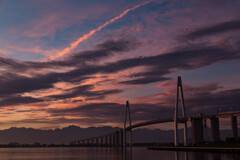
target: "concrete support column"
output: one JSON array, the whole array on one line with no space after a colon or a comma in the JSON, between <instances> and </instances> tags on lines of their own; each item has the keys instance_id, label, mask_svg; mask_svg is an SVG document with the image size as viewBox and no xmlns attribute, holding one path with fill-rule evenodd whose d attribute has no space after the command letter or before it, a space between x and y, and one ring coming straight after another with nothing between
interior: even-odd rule
<instances>
[{"instance_id":1,"label":"concrete support column","mask_svg":"<svg viewBox=\"0 0 240 160\"><path fill-rule=\"evenodd\" d=\"M219 118L213 117L214 118L210 118L211 124L211 136L212 142L216 142L220 140L219 125Z\"/></svg>"},{"instance_id":2,"label":"concrete support column","mask_svg":"<svg viewBox=\"0 0 240 160\"><path fill-rule=\"evenodd\" d=\"M191 120L192 126L192 144L195 145L199 144L199 143L203 142L203 119L201 118L194 118Z\"/></svg>"},{"instance_id":3,"label":"concrete support column","mask_svg":"<svg viewBox=\"0 0 240 160\"><path fill-rule=\"evenodd\" d=\"M115 141L116 147L119 147L119 132L116 132Z\"/></svg>"},{"instance_id":4,"label":"concrete support column","mask_svg":"<svg viewBox=\"0 0 240 160\"><path fill-rule=\"evenodd\" d=\"M96 145L98 146L99 145L98 138L96 138Z\"/></svg>"},{"instance_id":5,"label":"concrete support column","mask_svg":"<svg viewBox=\"0 0 240 160\"><path fill-rule=\"evenodd\" d=\"M204 136L204 140L207 141L208 141L208 137L207 124L207 118L203 118L203 124Z\"/></svg>"},{"instance_id":6,"label":"concrete support column","mask_svg":"<svg viewBox=\"0 0 240 160\"><path fill-rule=\"evenodd\" d=\"M113 139L112 137L113 141L113 147L115 147L116 143L115 139L116 137L116 133L115 133L112 135Z\"/></svg>"},{"instance_id":7,"label":"concrete support column","mask_svg":"<svg viewBox=\"0 0 240 160\"><path fill-rule=\"evenodd\" d=\"M237 117L236 116L232 116L231 119L231 132L232 136L236 141L238 138L238 130L237 121Z\"/></svg>"},{"instance_id":8,"label":"concrete support column","mask_svg":"<svg viewBox=\"0 0 240 160\"><path fill-rule=\"evenodd\" d=\"M130 129L129 134L129 145L132 146L132 129Z\"/></svg>"},{"instance_id":9,"label":"concrete support column","mask_svg":"<svg viewBox=\"0 0 240 160\"><path fill-rule=\"evenodd\" d=\"M109 135L109 146L112 146L112 135Z\"/></svg>"},{"instance_id":10,"label":"concrete support column","mask_svg":"<svg viewBox=\"0 0 240 160\"><path fill-rule=\"evenodd\" d=\"M101 139L101 146L103 146L103 137L99 138Z\"/></svg>"},{"instance_id":11,"label":"concrete support column","mask_svg":"<svg viewBox=\"0 0 240 160\"><path fill-rule=\"evenodd\" d=\"M123 129L123 147L127 147L127 130L125 129Z\"/></svg>"},{"instance_id":12,"label":"concrete support column","mask_svg":"<svg viewBox=\"0 0 240 160\"><path fill-rule=\"evenodd\" d=\"M206 160L207 157L205 156L206 155L200 152L192 152L192 160ZM214 160L214 159L213 158L213 160Z\"/></svg>"},{"instance_id":13,"label":"concrete support column","mask_svg":"<svg viewBox=\"0 0 240 160\"><path fill-rule=\"evenodd\" d=\"M108 136L105 136L105 143L107 147L108 145Z\"/></svg>"},{"instance_id":14,"label":"concrete support column","mask_svg":"<svg viewBox=\"0 0 240 160\"><path fill-rule=\"evenodd\" d=\"M121 130L119 131L120 137L119 135L120 139L120 146L123 147L123 130Z\"/></svg>"},{"instance_id":15,"label":"concrete support column","mask_svg":"<svg viewBox=\"0 0 240 160\"><path fill-rule=\"evenodd\" d=\"M187 120L184 124L184 146L187 146L188 144L188 134L187 127L188 129L187 124Z\"/></svg>"}]
</instances>

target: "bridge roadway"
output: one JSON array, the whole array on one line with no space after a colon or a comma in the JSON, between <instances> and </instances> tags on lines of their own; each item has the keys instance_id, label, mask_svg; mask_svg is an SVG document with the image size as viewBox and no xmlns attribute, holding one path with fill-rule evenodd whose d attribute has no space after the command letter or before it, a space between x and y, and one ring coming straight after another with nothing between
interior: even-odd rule
<instances>
[{"instance_id":1,"label":"bridge roadway","mask_svg":"<svg viewBox=\"0 0 240 160\"><path fill-rule=\"evenodd\" d=\"M222 118L232 116L238 116L240 115L240 111L236 111L238 112L228 112L215 114L205 115L200 115L184 117L179 117L178 120L180 122L191 121L191 119L204 118L213 118L211 117ZM172 122L174 121L174 118L168 118L164 119L160 119L154 120L143 122L130 126L126 128L128 130L136 128L145 126L155 124L161 123Z\"/></svg>"},{"instance_id":2,"label":"bridge roadway","mask_svg":"<svg viewBox=\"0 0 240 160\"><path fill-rule=\"evenodd\" d=\"M240 111L237 111L233 112L227 112L215 114L204 115L202 114L194 116L180 117L178 119L179 123L187 121L191 121L193 119L198 119L209 118L209 119L213 118L217 118L234 117L232 116L236 117L240 115ZM128 131L137 128L150 125L157 124L161 123L174 122L174 118L166 118L164 119L160 119L147 121L139 123L126 127L127 132ZM96 139L100 139L109 136L114 135L118 133L123 132L123 129L119 129L119 130L112 132L99 136L89 138L78 140L71 142L71 144L80 144L81 142L88 141Z\"/></svg>"}]
</instances>

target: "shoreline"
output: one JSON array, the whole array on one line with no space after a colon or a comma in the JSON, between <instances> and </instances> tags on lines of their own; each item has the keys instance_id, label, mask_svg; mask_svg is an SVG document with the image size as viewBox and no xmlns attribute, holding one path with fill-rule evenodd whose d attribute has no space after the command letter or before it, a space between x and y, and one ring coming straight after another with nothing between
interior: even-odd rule
<instances>
[{"instance_id":1,"label":"shoreline","mask_svg":"<svg viewBox=\"0 0 240 160\"><path fill-rule=\"evenodd\" d=\"M225 153L240 153L240 148L232 147L147 147L148 150L161 150L176 151L180 151L197 152L216 152L220 153L218 152Z\"/></svg>"}]
</instances>

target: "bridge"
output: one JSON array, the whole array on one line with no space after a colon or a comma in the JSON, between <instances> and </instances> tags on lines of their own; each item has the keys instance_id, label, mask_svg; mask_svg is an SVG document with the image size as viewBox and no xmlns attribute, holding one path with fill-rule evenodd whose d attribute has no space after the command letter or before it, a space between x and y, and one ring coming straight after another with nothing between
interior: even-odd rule
<instances>
[{"instance_id":1,"label":"bridge","mask_svg":"<svg viewBox=\"0 0 240 160\"><path fill-rule=\"evenodd\" d=\"M177 89L175 109L175 114L173 118L157 119L143 122L132 125L131 120L129 103L127 100L126 102L124 122L124 127L118 130L100 136L92 137L71 142L72 145L82 145L102 147L123 147L132 146L132 130L141 127L157 124L165 123L170 122L174 122L174 142L175 146L179 146L178 133L178 124L183 122L184 126L184 146L192 145L196 145L204 141L204 127L206 127L206 120L209 119L211 123L211 141L216 142L220 140L219 118L231 118L231 135L236 141L238 138L238 133L237 118L240 114L240 111L233 112L229 112L213 114L205 115L201 114L196 116L186 116L184 100L182 84L181 77L178 77L177 84ZM192 140L191 144L188 143L187 122L190 122L192 130ZM182 108L182 117L178 117L179 96L180 96ZM127 126L127 118L128 120L129 126Z\"/></svg>"}]
</instances>

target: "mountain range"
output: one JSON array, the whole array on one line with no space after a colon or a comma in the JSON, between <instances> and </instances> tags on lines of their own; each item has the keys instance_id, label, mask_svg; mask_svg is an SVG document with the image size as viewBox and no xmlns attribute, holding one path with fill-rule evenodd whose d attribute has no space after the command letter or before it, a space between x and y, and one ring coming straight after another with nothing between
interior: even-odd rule
<instances>
[{"instance_id":1,"label":"mountain range","mask_svg":"<svg viewBox=\"0 0 240 160\"><path fill-rule=\"evenodd\" d=\"M102 135L116 130L120 128L108 127L110 126L102 127L95 127L83 128L76 126L70 126L60 129L54 129L44 130L29 128L18 128L14 127L4 130L0 130L0 144L7 144L13 142L24 144L31 144L37 142L43 144L68 144L72 141ZM133 132L133 143L148 143L161 142L159 143L174 142L174 134L173 130L164 130L156 129L152 130L148 129L135 129ZM221 138L224 139L230 136L230 130L221 130ZM180 135L179 139L182 140L183 138L183 130L180 130ZM210 139L210 130L208 127L207 131L208 135L208 139ZM191 127L188 130L190 141L191 137Z\"/></svg>"}]
</instances>

